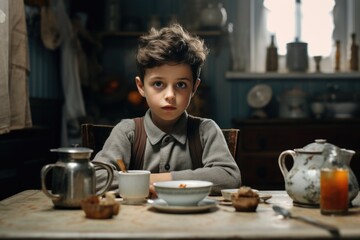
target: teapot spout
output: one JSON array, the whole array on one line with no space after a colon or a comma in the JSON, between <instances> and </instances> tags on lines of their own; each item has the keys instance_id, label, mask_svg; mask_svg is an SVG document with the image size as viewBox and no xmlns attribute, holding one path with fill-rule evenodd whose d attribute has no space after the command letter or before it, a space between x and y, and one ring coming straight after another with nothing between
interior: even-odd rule
<instances>
[{"instance_id":1,"label":"teapot spout","mask_svg":"<svg viewBox=\"0 0 360 240\"><path fill-rule=\"evenodd\" d=\"M340 152L340 153L342 157L343 162L348 166L350 166L350 162L353 156L355 155L355 151L354 150L350 150L348 149L342 148Z\"/></svg>"}]
</instances>

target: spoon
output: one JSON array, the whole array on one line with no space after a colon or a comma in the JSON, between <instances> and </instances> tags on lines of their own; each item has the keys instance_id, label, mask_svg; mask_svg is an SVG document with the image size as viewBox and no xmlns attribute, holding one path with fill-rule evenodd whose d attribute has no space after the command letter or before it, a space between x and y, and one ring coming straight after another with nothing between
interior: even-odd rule
<instances>
[{"instance_id":1,"label":"spoon","mask_svg":"<svg viewBox=\"0 0 360 240\"><path fill-rule=\"evenodd\" d=\"M126 167L122 159L118 159L120 160L117 160L117 163L120 168L122 172L126 173L127 171Z\"/></svg>"},{"instance_id":2,"label":"spoon","mask_svg":"<svg viewBox=\"0 0 360 240\"><path fill-rule=\"evenodd\" d=\"M308 217L302 216L295 216L291 214L291 212L284 208L279 206L274 205L272 208L277 214L281 215L285 218L296 219L324 229L329 231L334 237L340 237L340 234L338 228L335 227L321 222Z\"/></svg>"}]
</instances>

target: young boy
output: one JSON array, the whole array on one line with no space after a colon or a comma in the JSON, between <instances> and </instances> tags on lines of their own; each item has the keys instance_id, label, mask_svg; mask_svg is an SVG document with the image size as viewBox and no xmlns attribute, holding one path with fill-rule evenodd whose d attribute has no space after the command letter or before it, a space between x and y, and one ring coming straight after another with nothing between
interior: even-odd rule
<instances>
[{"instance_id":1,"label":"young boy","mask_svg":"<svg viewBox=\"0 0 360 240\"><path fill-rule=\"evenodd\" d=\"M212 194L219 194L222 188L238 188L241 182L240 171L229 150L221 130L217 124L211 119L200 118L199 130L201 146L203 150L202 157L202 167L194 169L190 154L189 143L187 136L188 120L187 108L200 83L200 72L206 58L208 51L202 40L185 32L180 25L176 24L159 30L151 29L149 35L141 36L137 56L137 63L139 74L135 79L136 85L139 92L146 100L149 108L144 117L144 126L147 137L142 168L151 171L150 182L173 180L205 180L213 182L214 186L212 190ZM94 161L101 161L112 165L115 171L120 171L116 161L122 158L129 169L134 137L135 123L133 119L124 119L115 126L100 152L95 156ZM105 172L97 171L98 188L104 184L106 177ZM117 173L113 183L114 190L118 187Z\"/></svg>"}]
</instances>

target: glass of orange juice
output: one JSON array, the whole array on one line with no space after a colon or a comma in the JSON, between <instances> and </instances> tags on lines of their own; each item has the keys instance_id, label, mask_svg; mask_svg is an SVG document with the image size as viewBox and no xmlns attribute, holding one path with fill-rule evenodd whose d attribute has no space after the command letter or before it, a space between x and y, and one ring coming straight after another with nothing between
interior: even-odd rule
<instances>
[{"instance_id":1,"label":"glass of orange juice","mask_svg":"<svg viewBox=\"0 0 360 240\"><path fill-rule=\"evenodd\" d=\"M320 180L320 209L322 214L329 215L343 215L347 213L349 204L348 195L348 179L349 173L347 169L339 168L332 169L327 168L321 169Z\"/></svg>"}]
</instances>

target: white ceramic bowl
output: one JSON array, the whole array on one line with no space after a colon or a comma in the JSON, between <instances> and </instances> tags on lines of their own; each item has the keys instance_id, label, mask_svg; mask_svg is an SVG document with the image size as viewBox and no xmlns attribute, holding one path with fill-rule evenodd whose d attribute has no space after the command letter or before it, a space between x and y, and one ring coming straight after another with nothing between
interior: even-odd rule
<instances>
[{"instance_id":1,"label":"white ceramic bowl","mask_svg":"<svg viewBox=\"0 0 360 240\"><path fill-rule=\"evenodd\" d=\"M179 180L175 181L171 181L155 182L154 184L155 190L159 198L160 198L166 201L168 205L179 206L195 206L209 194L212 186L213 186L213 182L194 180Z\"/></svg>"},{"instance_id":2,"label":"white ceramic bowl","mask_svg":"<svg viewBox=\"0 0 360 240\"><path fill-rule=\"evenodd\" d=\"M333 114L335 118L350 118L357 114L359 107L358 103L354 102L338 102L336 103L328 103L327 106L328 111Z\"/></svg>"}]
</instances>

